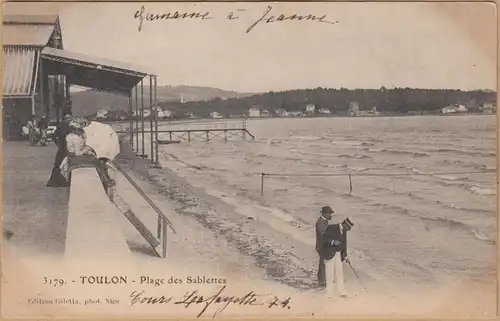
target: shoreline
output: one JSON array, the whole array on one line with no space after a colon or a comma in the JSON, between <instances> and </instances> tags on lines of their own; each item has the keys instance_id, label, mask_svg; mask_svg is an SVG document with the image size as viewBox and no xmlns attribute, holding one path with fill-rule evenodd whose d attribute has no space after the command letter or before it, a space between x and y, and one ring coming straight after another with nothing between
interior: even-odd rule
<instances>
[{"instance_id":1,"label":"shoreline","mask_svg":"<svg viewBox=\"0 0 500 321\"><path fill-rule=\"evenodd\" d=\"M150 169L146 168L133 170L152 188L175 205L177 214L192 218L205 229L232 245L243 255L254 260L255 268L262 271L265 279L300 292L301 296L325 297L318 293L315 286L315 266L317 258L312 245L299 236L280 231L267 220L254 215L246 216L235 210L234 204L209 192L202 188L194 186L188 179L163 164L163 169ZM331 302L333 311L345 305L362 305L367 308L376 310L375 305L390 301L399 306L380 313L395 313L399 315L407 315L396 310L404 311L413 310L407 314L425 314L439 310L443 314L461 314L465 312L453 312L454 309L474 310L481 309L489 310L490 299L480 302L471 299L480 294L489 299L491 281L489 277L471 275L465 280L447 280L438 285L428 284L390 284L383 280L372 278L361 269L357 271L369 291L364 290L346 265L344 271L348 290L353 296L348 301L336 300ZM460 297L465 302L460 306L439 306L439 302L447 301L448 296L455 296L454 289L459 289L467 286L468 298ZM416 298L422 299L426 298L419 308L415 308L412 304ZM362 315L374 315L367 311ZM282 248L285 243L289 248ZM495 313L491 311L482 314ZM311 267L308 263L314 262ZM477 304L483 305L480 309ZM382 283L386 289L381 288ZM356 256L353 252L351 257Z\"/></svg>"},{"instance_id":2,"label":"shoreline","mask_svg":"<svg viewBox=\"0 0 500 321\"><path fill-rule=\"evenodd\" d=\"M158 119L159 124L172 123L172 124L183 123L209 122L213 122L222 121L220 122L231 121L235 122L239 121L279 119L312 119L319 118L321 119L336 118L356 119L363 118L361 119L372 118L376 119L385 118L421 117L445 117L450 116L455 117L478 116L496 116L496 113L456 113L452 114L430 114L400 115L402 114L370 116L366 115L360 116L338 115L322 116L274 116L252 117L228 117L214 118L206 117L194 118L174 119L170 120L166 119ZM116 120L96 119L94 120L109 124L128 124L133 120L135 124L135 118L131 119L125 120ZM149 118L144 118L145 122L152 120Z\"/></svg>"}]
</instances>

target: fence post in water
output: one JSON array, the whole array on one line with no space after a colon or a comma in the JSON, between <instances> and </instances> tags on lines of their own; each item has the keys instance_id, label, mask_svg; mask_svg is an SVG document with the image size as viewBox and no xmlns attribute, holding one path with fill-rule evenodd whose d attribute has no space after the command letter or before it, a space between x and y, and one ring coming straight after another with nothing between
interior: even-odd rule
<instances>
[{"instance_id":1,"label":"fence post in water","mask_svg":"<svg viewBox=\"0 0 500 321\"><path fill-rule=\"evenodd\" d=\"M209 139L209 130L207 130L206 133L206 140L208 143Z\"/></svg>"},{"instance_id":2,"label":"fence post in water","mask_svg":"<svg viewBox=\"0 0 500 321\"><path fill-rule=\"evenodd\" d=\"M349 176L349 191L350 195L352 192L352 188L353 190L352 185L352 181L351 174L347 175Z\"/></svg>"},{"instance_id":3,"label":"fence post in water","mask_svg":"<svg viewBox=\"0 0 500 321\"><path fill-rule=\"evenodd\" d=\"M260 193L262 197L264 190L264 179L265 173L261 173L261 190L260 192L262 193Z\"/></svg>"}]
</instances>

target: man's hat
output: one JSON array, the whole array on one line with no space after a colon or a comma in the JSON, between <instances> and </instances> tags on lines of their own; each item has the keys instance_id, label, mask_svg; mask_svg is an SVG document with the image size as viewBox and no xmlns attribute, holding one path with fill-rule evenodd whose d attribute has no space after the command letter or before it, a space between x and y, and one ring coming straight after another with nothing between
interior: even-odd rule
<instances>
[{"instance_id":1,"label":"man's hat","mask_svg":"<svg viewBox=\"0 0 500 321\"><path fill-rule=\"evenodd\" d=\"M321 210L321 214L333 214L334 212L334 210L329 206L323 206Z\"/></svg>"},{"instance_id":2,"label":"man's hat","mask_svg":"<svg viewBox=\"0 0 500 321\"><path fill-rule=\"evenodd\" d=\"M346 217L343 222L344 223L345 223L351 227L353 227L355 225L349 217Z\"/></svg>"}]
</instances>

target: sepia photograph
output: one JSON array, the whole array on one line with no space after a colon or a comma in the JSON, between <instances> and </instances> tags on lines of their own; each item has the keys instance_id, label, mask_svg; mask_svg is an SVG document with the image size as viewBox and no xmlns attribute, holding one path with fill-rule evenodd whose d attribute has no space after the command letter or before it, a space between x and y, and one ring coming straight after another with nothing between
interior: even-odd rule
<instances>
[{"instance_id":1,"label":"sepia photograph","mask_svg":"<svg viewBox=\"0 0 500 321\"><path fill-rule=\"evenodd\" d=\"M497 315L497 15L494 3L478 2L6 2L2 11L2 158L3 196L2 221L1 308L3 317L158 317L162 318L381 317L493 317Z\"/></svg>"}]
</instances>

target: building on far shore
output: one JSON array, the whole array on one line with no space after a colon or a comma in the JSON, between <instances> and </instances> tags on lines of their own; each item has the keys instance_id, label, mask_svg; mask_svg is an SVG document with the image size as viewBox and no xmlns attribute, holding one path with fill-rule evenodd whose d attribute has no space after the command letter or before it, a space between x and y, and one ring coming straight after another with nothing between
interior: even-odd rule
<instances>
[{"instance_id":1,"label":"building on far shore","mask_svg":"<svg viewBox=\"0 0 500 321\"><path fill-rule=\"evenodd\" d=\"M453 105L447 106L441 109L441 113L444 114L462 113L466 113L468 110L464 105L460 104L455 104L457 105Z\"/></svg>"},{"instance_id":2,"label":"building on far shore","mask_svg":"<svg viewBox=\"0 0 500 321\"><path fill-rule=\"evenodd\" d=\"M306 110L306 113L310 114L314 114L316 110L316 106L313 104L308 104L306 107L305 112Z\"/></svg>"},{"instance_id":3,"label":"building on far shore","mask_svg":"<svg viewBox=\"0 0 500 321\"><path fill-rule=\"evenodd\" d=\"M359 112L359 104L356 102L350 102L349 105L349 116L358 116Z\"/></svg>"},{"instance_id":4,"label":"building on far shore","mask_svg":"<svg viewBox=\"0 0 500 321\"><path fill-rule=\"evenodd\" d=\"M305 115L304 112L300 111L290 111L289 114L291 116L297 117L301 117Z\"/></svg>"},{"instance_id":5,"label":"building on far shore","mask_svg":"<svg viewBox=\"0 0 500 321\"><path fill-rule=\"evenodd\" d=\"M496 104L489 102L485 102L478 108L484 113L495 113L496 111Z\"/></svg>"},{"instance_id":6,"label":"building on far shore","mask_svg":"<svg viewBox=\"0 0 500 321\"><path fill-rule=\"evenodd\" d=\"M258 107L253 107L248 110L248 116L251 117L260 117L261 115L261 109Z\"/></svg>"},{"instance_id":7,"label":"building on far shore","mask_svg":"<svg viewBox=\"0 0 500 321\"><path fill-rule=\"evenodd\" d=\"M108 111L106 109L102 109L97 112L96 117L98 119L106 119L108 115Z\"/></svg>"},{"instance_id":8,"label":"building on far shore","mask_svg":"<svg viewBox=\"0 0 500 321\"><path fill-rule=\"evenodd\" d=\"M218 112L214 111L215 112L210 112L210 117L213 118L223 118Z\"/></svg>"},{"instance_id":9,"label":"building on far shore","mask_svg":"<svg viewBox=\"0 0 500 321\"><path fill-rule=\"evenodd\" d=\"M318 111L319 114L328 115L332 114L331 113L331 111L329 109L325 108L320 108Z\"/></svg>"},{"instance_id":10,"label":"building on far shore","mask_svg":"<svg viewBox=\"0 0 500 321\"><path fill-rule=\"evenodd\" d=\"M289 116L288 111L282 108L280 108L275 110L275 115L279 117L285 117Z\"/></svg>"}]
</instances>

